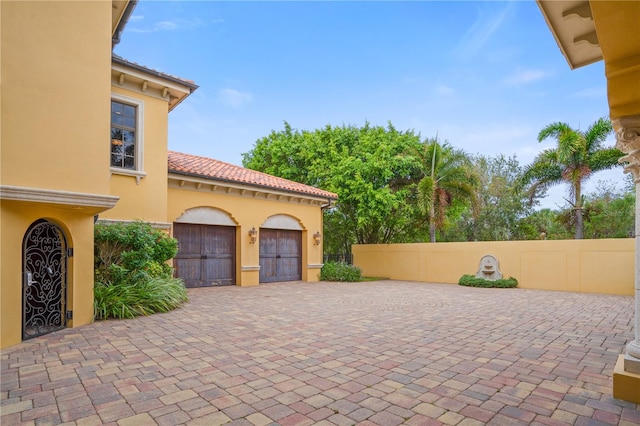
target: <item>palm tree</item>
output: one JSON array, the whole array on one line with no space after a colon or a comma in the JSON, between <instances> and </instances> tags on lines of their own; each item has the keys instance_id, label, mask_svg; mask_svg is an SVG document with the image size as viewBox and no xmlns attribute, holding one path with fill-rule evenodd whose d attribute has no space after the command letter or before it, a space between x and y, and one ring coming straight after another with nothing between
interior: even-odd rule
<instances>
[{"instance_id":1,"label":"palm tree","mask_svg":"<svg viewBox=\"0 0 640 426\"><path fill-rule=\"evenodd\" d=\"M446 142L441 145L436 138L430 141L426 139L414 153L419 160L422 177L418 183L417 190L418 205L423 212L428 215L429 224L430 242L436 242L436 229L441 229L446 222L448 209L451 205L454 199L473 201L479 184L479 179L475 172L470 159L464 151L455 149Z\"/></svg>"},{"instance_id":2,"label":"palm tree","mask_svg":"<svg viewBox=\"0 0 640 426\"><path fill-rule=\"evenodd\" d=\"M539 143L550 137L557 139L557 147L553 149L547 149L540 153L529 166L525 168L521 181L521 187L529 186L528 191L531 199L551 186L562 183L568 183L573 211L575 216L575 239L583 239L583 204L582 187L585 181L595 172L619 166L618 159L624 155L621 151L615 148L609 148L603 147L603 142L612 132L612 126L610 120L606 118L600 118L585 131L575 130L565 123L557 122L551 124L542 129L538 136Z\"/></svg>"}]
</instances>

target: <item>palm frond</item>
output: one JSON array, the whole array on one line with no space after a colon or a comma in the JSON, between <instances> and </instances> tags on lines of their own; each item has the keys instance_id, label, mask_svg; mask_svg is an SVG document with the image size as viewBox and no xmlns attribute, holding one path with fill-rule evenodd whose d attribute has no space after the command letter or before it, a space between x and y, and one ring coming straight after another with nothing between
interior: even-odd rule
<instances>
[{"instance_id":1,"label":"palm frond","mask_svg":"<svg viewBox=\"0 0 640 426\"><path fill-rule=\"evenodd\" d=\"M422 212L426 214L429 213L430 209L434 202L435 194L435 182L430 176L426 176L418 182L417 193L417 197L418 205Z\"/></svg>"},{"instance_id":2,"label":"palm frond","mask_svg":"<svg viewBox=\"0 0 640 426\"><path fill-rule=\"evenodd\" d=\"M574 130L568 124L560 122L554 122L541 130L538 135L538 141L541 142L547 138L552 137L558 139L564 134Z\"/></svg>"},{"instance_id":3,"label":"palm frond","mask_svg":"<svg viewBox=\"0 0 640 426\"><path fill-rule=\"evenodd\" d=\"M550 187L564 182L563 177L563 169L559 163L550 161L555 156L550 152L545 154L544 152L535 159L540 161L535 161L531 164L525 167L518 186L520 190L528 186L527 192L530 202L537 196L543 193Z\"/></svg>"},{"instance_id":4,"label":"palm frond","mask_svg":"<svg viewBox=\"0 0 640 426\"><path fill-rule=\"evenodd\" d=\"M610 169L615 167L620 166L619 159L625 154L616 148L608 148L606 149L601 149L593 153L590 157L588 162L591 169L595 172Z\"/></svg>"},{"instance_id":5,"label":"palm frond","mask_svg":"<svg viewBox=\"0 0 640 426\"><path fill-rule=\"evenodd\" d=\"M583 157L586 150L586 142L582 134L576 131L572 130L563 134L558 138L557 157L559 162L566 164L580 162L581 157Z\"/></svg>"},{"instance_id":6,"label":"palm frond","mask_svg":"<svg viewBox=\"0 0 640 426\"><path fill-rule=\"evenodd\" d=\"M613 127L610 120L604 117L599 119L588 128L584 133L585 140L587 141L587 152L591 153L595 152L601 148L602 144L606 139L613 131Z\"/></svg>"},{"instance_id":7,"label":"palm frond","mask_svg":"<svg viewBox=\"0 0 640 426\"><path fill-rule=\"evenodd\" d=\"M600 118L584 132L573 129L565 123L555 122L542 129L538 136L538 142L542 141L549 137L554 137L557 142L557 148L552 150L545 150L534 159L533 163L526 167L519 180L518 190L528 186L528 193L530 200L541 191L546 190L549 186L564 182L569 184L569 191L573 199L572 204L578 209L581 205L582 196L581 192L583 183L595 172L615 167L623 153L614 148L602 148L603 143L612 131L611 121L606 118ZM576 228L576 238L580 238L582 230Z\"/></svg>"}]
</instances>

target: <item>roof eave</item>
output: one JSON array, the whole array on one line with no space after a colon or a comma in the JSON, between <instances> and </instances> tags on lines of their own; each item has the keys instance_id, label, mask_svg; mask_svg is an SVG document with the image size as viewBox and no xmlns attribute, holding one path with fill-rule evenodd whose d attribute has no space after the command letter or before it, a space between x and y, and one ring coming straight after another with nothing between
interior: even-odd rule
<instances>
[{"instance_id":1,"label":"roof eave","mask_svg":"<svg viewBox=\"0 0 640 426\"><path fill-rule=\"evenodd\" d=\"M330 200L337 201L338 197L328 193L324 195L318 194L312 194L305 192L270 186L232 180L204 175L180 171L168 169L168 171L170 180L173 174L174 175L202 179L208 181L219 182L224 184L228 184L242 186L247 186L253 188L290 194L295 195L299 197L310 198L318 200ZM174 179L178 179L175 176Z\"/></svg>"},{"instance_id":2,"label":"roof eave","mask_svg":"<svg viewBox=\"0 0 640 426\"><path fill-rule=\"evenodd\" d=\"M116 86L126 87L130 90L141 91L145 94L150 95L152 86L161 95L155 96L164 99L168 102L168 111L170 112L195 91L198 87L195 83L172 76L128 61L116 55L112 55L112 84Z\"/></svg>"},{"instance_id":3,"label":"roof eave","mask_svg":"<svg viewBox=\"0 0 640 426\"><path fill-rule=\"evenodd\" d=\"M112 15L112 50L120 41L122 32L123 32L126 25L138 2L138 0L113 0L112 5L113 10Z\"/></svg>"},{"instance_id":4,"label":"roof eave","mask_svg":"<svg viewBox=\"0 0 640 426\"><path fill-rule=\"evenodd\" d=\"M603 60L588 0L535 0L561 52L571 69L579 68Z\"/></svg>"},{"instance_id":5,"label":"roof eave","mask_svg":"<svg viewBox=\"0 0 640 426\"><path fill-rule=\"evenodd\" d=\"M165 73L160 72L138 64L129 61L116 55L112 55L112 62L125 67L130 68L157 78L169 81L186 87L190 89L190 94L200 87L192 82L175 77Z\"/></svg>"}]
</instances>

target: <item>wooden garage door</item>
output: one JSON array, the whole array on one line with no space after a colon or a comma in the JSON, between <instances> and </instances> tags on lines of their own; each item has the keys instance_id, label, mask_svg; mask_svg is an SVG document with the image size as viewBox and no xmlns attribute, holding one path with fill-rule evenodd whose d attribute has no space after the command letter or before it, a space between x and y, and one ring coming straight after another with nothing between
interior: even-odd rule
<instances>
[{"instance_id":1,"label":"wooden garage door","mask_svg":"<svg viewBox=\"0 0 640 426\"><path fill-rule=\"evenodd\" d=\"M301 232L289 230L261 229L259 234L260 248L260 282L264 283L282 281L290 281L301 280Z\"/></svg>"},{"instance_id":2,"label":"wooden garage door","mask_svg":"<svg viewBox=\"0 0 640 426\"><path fill-rule=\"evenodd\" d=\"M174 237L179 241L179 250L174 260L175 276L184 280L186 287L196 287L222 285L232 285L236 283L235 270L235 227L174 223Z\"/></svg>"}]
</instances>

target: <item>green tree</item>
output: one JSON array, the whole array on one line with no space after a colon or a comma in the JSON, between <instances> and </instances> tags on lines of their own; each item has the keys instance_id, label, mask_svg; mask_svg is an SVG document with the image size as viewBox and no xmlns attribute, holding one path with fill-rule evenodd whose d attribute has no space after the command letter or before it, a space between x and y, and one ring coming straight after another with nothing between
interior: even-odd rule
<instances>
[{"instance_id":1,"label":"green tree","mask_svg":"<svg viewBox=\"0 0 640 426\"><path fill-rule=\"evenodd\" d=\"M616 186L610 182L604 181L598 181L595 192L587 194L584 209L584 218L585 238L627 238L634 235L635 223L635 191L627 189L618 190Z\"/></svg>"},{"instance_id":2,"label":"green tree","mask_svg":"<svg viewBox=\"0 0 640 426\"><path fill-rule=\"evenodd\" d=\"M522 219L532 213L533 207L526 194L518 190L516 182L522 173L522 168L515 157L507 157L502 154L494 157L479 155L472 157L472 162L479 180L475 201L470 208L466 209L454 226L446 232L444 239L454 241L498 241L524 239L525 237L518 225Z\"/></svg>"},{"instance_id":3,"label":"green tree","mask_svg":"<svg viewBox=\"0 0 640 426\"><path fill-rule=\"evenodd\" d=\"M527 240L546 239L551 240L566 239L571 238L571 233L570 229L563 220L560 212L546 208L536 211L521 219L517 225L517 231L519 238Z\"/></svg>"},{"instance_id":4,"label":"green tree","mask_svg":"<svg viewBox=\"0 0 640 426\"><path fill-rule=\"evenodd\" d=\"M318 187L322 182L313 179L309 171L314 162L311 152L314 144L310 139L315 135L305 131L301 132L294 130L287 121L284 121L284 130L280 131L272 130L269 135L258 140L250 152L242 154L244 167L305 184Z\"/></svg>"},{"instance_id":5,"label":"green tree","mask_svg":"<svg viewBox=\"0 0 640 426\"><path fill-rule=\"evenodd\" d=\"M445 141L442 145L435 139L425 140L418 148L413 148L412 153L418 159L422 176L418 183L417 190L418 207L428 216L430 242L436 242L436 230L443 229L451 218L452 207L455 201L473 203L475 199L476 190L479 184L479 179L472 165L470 158L464 151L455 149Z\"/></svg>"},{"instance_id":6,"label":"green tree","mask_svg":"<svg viewBox=\"0 0 640 426\"><path fill-rule=\"evenodd\" d=\"M398 131L390 124L386 127L366 125L359 128L355 126L326 127L312 131L297 131L285 122L285 128L258 140L250 152L243 154L243 166L337 193L339 198L335 207L325 212L324 244L327 251L339 250L349 252L352 243L383 243L404 241L414 235L414 219L417 213L417 209L411 199L413 179L417 172L415 160L401 154L420 144L420 138L411 131L405 132Z\"/></svg>"},{"instance_id":7,"label":"green tree","mask_svg":"<svg viewBox=\"0 0 640 426\"><path fill-rule=\"evenodd\" d=\"M528 193L532 197L551 186L561 183L568 183L575 222L575 239L582 239L584 234L583 219L583 204L582 187L585 181L595 172L612 168L619 165L618 160L624 154L616 148L604 148L603 144L607 137L612 131L612 126L609 120L601 117L584 132L571 128L568 124L559 122L552 123L541 130L538 136L539 143L550 137L557 139L557 145L556 149L546 149L535 158L532 164L528 165L525 169L520 182L523 187L528 185Z\"/></svg>"}]
</instances>

